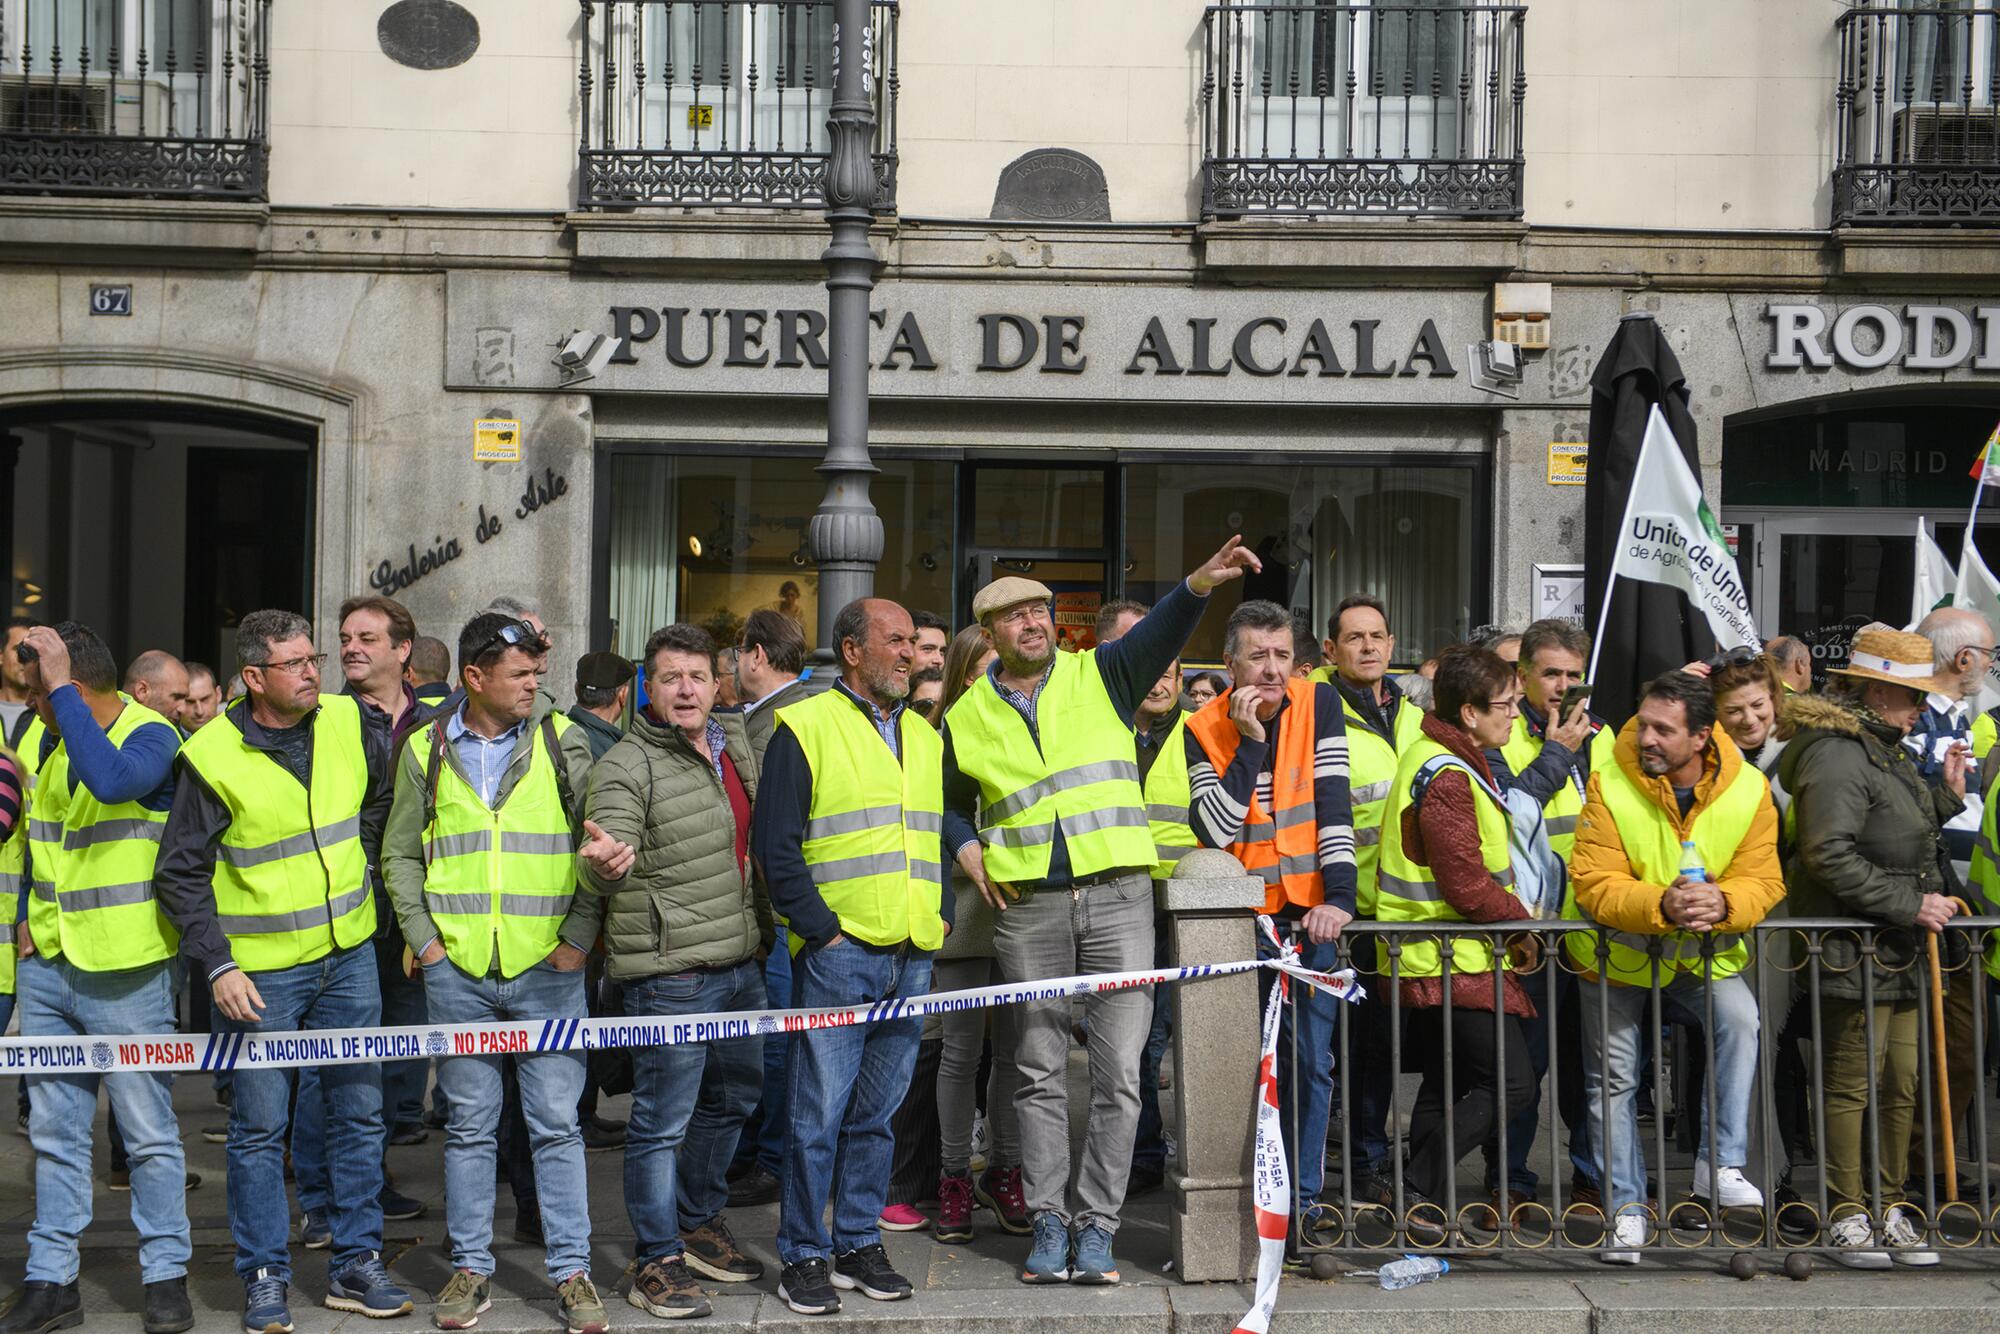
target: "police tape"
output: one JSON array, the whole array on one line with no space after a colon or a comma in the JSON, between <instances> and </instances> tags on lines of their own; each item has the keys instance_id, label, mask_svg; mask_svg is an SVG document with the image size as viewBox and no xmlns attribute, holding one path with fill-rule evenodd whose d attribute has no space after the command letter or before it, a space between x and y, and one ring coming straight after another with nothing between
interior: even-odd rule
<instances>
[{"instance_id":1,"label":"police tape","mask_svg":"<svg viewBox=\"0 0 2000 1334\"><path fill-rule=\"evenodd\" d=\"M927 994L844 1007L713 1012L670 1016L620 1016L270 1032L238 1030L201 1034L60 1035L0 1038L0 1074L98 1074L124 1072L223 1072L255 1068L292 1068L470 1056L490 1056L679 1046L742 1038L797 1034L1006 1005L1197 981L1271 968L1339 998L1358 1002L1366 993L1350 969L1331 974L1307 969L1283 954L1279 958L1104 974L1090 974Z\"/></svg>"}]
</instances>

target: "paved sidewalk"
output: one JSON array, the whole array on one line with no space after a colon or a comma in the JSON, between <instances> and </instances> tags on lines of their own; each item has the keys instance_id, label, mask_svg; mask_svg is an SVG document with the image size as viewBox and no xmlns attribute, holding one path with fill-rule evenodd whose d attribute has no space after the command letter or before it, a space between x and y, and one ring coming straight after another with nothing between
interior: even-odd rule
<instances>
[{"instance_id":1,"label":"paved sidewalk","mask_svg":"<svg viewBox=\"0 0 2000 1334\"><path fill-rule=\"evenodd\" d=\"M2000 1258L1951 1259L1934 1271L1857 1274L1823 1269L1803 1285L1770 1273L1739 1283L1707 1253L1611 1274L1587 1256L1511 1256L1458 1263L1441 1281L1399 1293L1383 1293L1370 1278L1285 1279L1274 1327L1277 1334L1334 1334L1437 1329L1442 1322L1476 1322L1480 1334L1536 1330L1613 1331L1822 1330L1828 1321L1940 1331L2000 1329ZM771 1267L764 1281L725 1289L703 1331L798 1330L807 1325L893 1334L1044 1334L1055 1323L1068 1334L1227 1334L1251 1301L1247 1285L1181 1286L1168 1273L1167 1195L1163 1190L1135 1199L1118 1242L1125 1284L1117 1289L1028 1288L1014 1278L1027 1243L985 1226L970 1246L941 1246L922 1233L886 1235L890 1256L919 1288L909 1302L877 1304L851 1293L840 1316L813 1319L792 1314L775 1296L775 1205L730 1214L738 1240ZM295 1247L294 1319L300 1333L428 1330L425 1298L448 1279L450 1262L441 1248L441 1132L424 1144L390 1150L398 1187L431 1205L429 1217L386 1227L390 1267L420 1301L416 1315L386 1323L324 1310L325 1254ZM202 1079L182 1079L176 1093L191 1166L205 1183L188 1197L196 1247L191 1284L201 1334L236 1331L241 1297L225 1215L222 1147L202 1141L199 1130L225 1120ZM126 1196L102 1186L104 1130L100 1112L97 1221L86 1235L83 1275L88 1330L137 1331L140 1296ZM504 1187L497 1230L496 1300L480 1329L547 1334L560 1328L538 1249L512 1241L512 1202ZM620 1202L620 1153L591 1154L595 1272L617 1329L668 1326L623 1301L632 1256L630 1230ZM0 1198L0 1290L11 1292L20 1279L25 1231L32 1218L32 1155L26 1138L12 1133L12 1085L0 1084L9 1129L0 1135L0 1180L14 1184ZM613 1099L603 1114L624 1116L625 1099Z\"/></svg>"}]
</instances>

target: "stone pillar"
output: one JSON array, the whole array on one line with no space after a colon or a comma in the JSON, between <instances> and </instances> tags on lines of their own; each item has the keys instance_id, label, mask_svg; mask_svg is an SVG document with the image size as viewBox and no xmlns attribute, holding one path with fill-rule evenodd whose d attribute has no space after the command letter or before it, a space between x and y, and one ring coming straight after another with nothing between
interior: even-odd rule
<instances>
[{"instance_id":1,"label":"stone pillar","mask_svg":"<svg viewBox=\"0 0 2000 1334\"><path fill-rule=\"evenodd\" d=\"M1255 972L1179 985L1174 1030L1174 1122L1178 1154L1170 1179L1173 1192L1171 1236L1176 1273L1184 1282L1243 1281L1254 1277L1258 1252L1252 1210L1251 1175L1259 1041L1258 981ZM1227 963L1255 957L1254 912L1264 904L1265 888L1261 879L1247 875L1235 856L1219 850L1199 849L1184 855L1163 891L1176 964Z\"/></svg>"}]
</instances>

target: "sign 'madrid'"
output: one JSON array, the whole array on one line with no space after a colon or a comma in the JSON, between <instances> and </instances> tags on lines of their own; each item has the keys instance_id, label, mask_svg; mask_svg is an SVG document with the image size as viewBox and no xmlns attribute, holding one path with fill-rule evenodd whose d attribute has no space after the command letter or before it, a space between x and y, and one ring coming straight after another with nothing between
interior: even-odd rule
<instances>
[{"instance_id":1,"label":"sign 'madrid'","mask_svg":"<svg viewBox=\"0 0 2000 1334\"><path fill-rule=\"evenodd\" d=\"M1484 310L1480 294L1460 291L1331 292L1216 290L1121 285L890 281L877 289L870 350L873 393L883 396L1176 400L1488 402L1463 373L1467 343L1482 336ZM822 292L817 286L455 273L449 278L447 388L559 388L548 345L578 329L611 338L612 352L588 390L615 393L821 394L829 360Z\"/></svg>"}]
</instances>

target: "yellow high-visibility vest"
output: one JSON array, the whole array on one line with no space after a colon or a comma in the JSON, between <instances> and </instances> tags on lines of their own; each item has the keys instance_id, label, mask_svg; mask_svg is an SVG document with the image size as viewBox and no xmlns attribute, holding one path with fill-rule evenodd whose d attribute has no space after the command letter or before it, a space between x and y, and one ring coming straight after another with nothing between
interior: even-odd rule
<instances>
[{"instance_id":1,"label":"yellow high-visibility vest","mask_svg":"<svg viewBox=\"0 0 2000 1334\"><path fill-rule=\"evenodd\" d=\"M1387 922L1464 922L1464 918L1446 901L1429 865L1415 861L1405 849L1401 814L1416 804L1416 780L1427 761L1452 754L1447 747L1426 736L1419 739L1401 756L1383 820L1376 904L1376 919ZM1503 887L1513 885L1508 813L1502 801L1468 770L1480 839L1482 862ZM1440 975L1440 949L1437 940L1401 937L1401 977L1420 978ZM1452 941L1451 972L1484 974L1495 967L1495 952L1488 940L1467 936Z\"/></svg>"}]
</instances>

